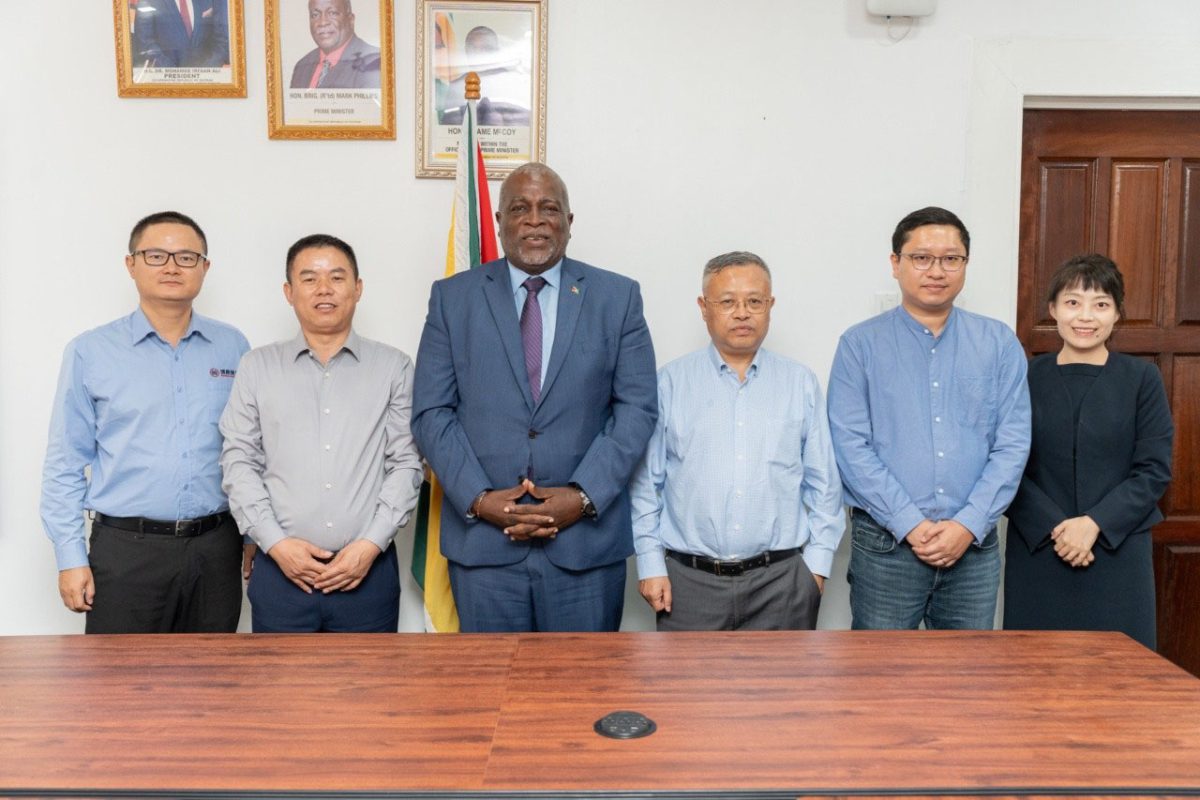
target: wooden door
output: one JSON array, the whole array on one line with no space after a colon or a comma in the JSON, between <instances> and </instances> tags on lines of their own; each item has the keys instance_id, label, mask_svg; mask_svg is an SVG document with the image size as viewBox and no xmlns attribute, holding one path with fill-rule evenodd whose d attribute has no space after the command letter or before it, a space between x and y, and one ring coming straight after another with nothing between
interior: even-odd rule
<instances>
[{"instance_id":1,"label":"wooden door","mask_svg":"<svg viewBox=\"0 0 1200 800\"><path fill-rule=\"evenodd\" d=\"M1126 279L1126 317L1119 326L1111 347L1155 362L1163 374L1176 428L1172 482L1161 504L1166 520L1153 531L1158 605L1158 652L1200 676L1200 111L1027 110L1024 116L1017 333L1030 355L1059 349L1060 341L1044 300L1051 272L1070 256L1090 252L1106 254L1119 265Z\"/></svg>"}]
</instances>

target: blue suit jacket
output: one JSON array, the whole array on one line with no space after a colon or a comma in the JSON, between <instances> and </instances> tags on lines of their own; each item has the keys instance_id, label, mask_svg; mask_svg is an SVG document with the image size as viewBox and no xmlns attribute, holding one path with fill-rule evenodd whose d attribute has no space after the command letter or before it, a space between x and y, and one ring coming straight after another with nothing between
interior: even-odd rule
<instances>
[{"instance_id":1,"label":"blue suit jacket","mask_svg":"<svg viewBox=\"0 0 1200 800\"><path fill-rule=\"evenodd\" d=\"M555 336L540 401L535 407L525 371L523 348L507 265L503 259L434 283L416 365L412 429L419 447L445 488L441 520L441 550L449 560L468 566L512 564L526 557L531 543L511 541L487 521L467 519L467 511L480 491L516 486L532 463L534 483L551 487L576 482L587 492L599 511L596 520L584 518L544 544L547 557L559 567L580 570L618 562L633 553L628 481L649 440L657 415L655 361L638 286L632 279L564 258Z\"/></svg>"},{"instance_id":2,"label":"blue suit jacket","mask_svg":"<svg viewBox=\"0 0 1200 800\"><path fill-rule=\"evenodd\" d=\"M195 0L195 15L191 37L187 35L177 3L172 0L138 0L132 41L133 67L135 71L148 62L150 66L162 68L181 67L220 67L230 62L228 14L227 0Z\"/></svg>"}]
</instances>

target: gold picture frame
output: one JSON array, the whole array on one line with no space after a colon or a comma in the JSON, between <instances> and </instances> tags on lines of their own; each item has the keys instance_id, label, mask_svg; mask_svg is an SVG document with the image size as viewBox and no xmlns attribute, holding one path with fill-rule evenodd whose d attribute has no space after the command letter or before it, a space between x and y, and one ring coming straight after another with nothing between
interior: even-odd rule
<instances>
[{"instance_id":1,"label":"gold picture frame","mask_svg":"<svg viewBox=\"0 0 1200 800\"><path fill-rule=\"evenodd\" d=\"M265 0L268 130L270 139L396 139L393 22L393 0L358 0L347 20L340 10L342 0L314 0L321 17L310 20L307 4L301 0ZM329 55L328 63L323 57L323 41L331 47L341 42ZM350 39L343 37L348 23Z\"/></svg>"},{"instance_id":2,"label":"gold picture frame","mask_svg":"<svg viewBox=\"0 0 1200 800\"><path fill-rule=\"evenodd\" d=\"M418 0L416 26L416 176L424 178L454 178L466 73L475 72L480 76L482 97L477 106L478 137L489 177L502 178L524 162L544 160L546 131L547 0Z\"/></svg>"},{"instance_id":3,"label":"gold picture frame","mask_svg":"<svg viewBox=\"0 0 1200 800\"><path fill-rule=\"evenodd\" d=\"M246 98L244 23L242 0L188 0L188 21L183 19L178 0L113 0L114 28L118 92L121 97L146 98Z\"/></svg>"}]
</instances>

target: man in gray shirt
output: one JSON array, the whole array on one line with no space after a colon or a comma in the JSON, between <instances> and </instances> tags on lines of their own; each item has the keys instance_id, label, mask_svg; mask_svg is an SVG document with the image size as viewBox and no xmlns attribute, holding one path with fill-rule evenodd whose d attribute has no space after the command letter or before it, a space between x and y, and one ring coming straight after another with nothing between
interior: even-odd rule
<instances>
[{"instance_id":1,"label":"man in gray shirt","mask_svg":"<svg viewBox=\"0 0 1200 800\"><path fill-rule=\"evenodd\" d=\"M399 577L393 536L408 518L417 500L423 470L410 430L413 363L398 349L357 336L351 322L363 288L352 247L336 237L319 234L302 238L288 250L285 294L302 328L296 338L253 350L243 358L221 421L223 485L238 526L259 546L248 588L254 632L395 632L398 627Z\"/></svg>"}]
</instances>

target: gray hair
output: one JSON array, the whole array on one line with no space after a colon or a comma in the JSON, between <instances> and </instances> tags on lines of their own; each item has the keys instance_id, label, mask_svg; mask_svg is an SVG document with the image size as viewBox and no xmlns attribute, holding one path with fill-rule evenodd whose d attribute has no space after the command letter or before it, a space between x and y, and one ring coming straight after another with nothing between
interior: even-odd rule
<instances>
[{"instance_id":1,"label":"gray hair","mask_svg":"<svg viewBox=\"0 0 1200 800\"><path fill-rule=\"evenodd\" d=\"M751 252L745 251L732 251L711 258L705 265L702 276L702 292L706 287L711 278L726 268L737 266L757 266L766 273L769 283L771 279L770 269L763 259Z\"/></svg>"},{"instance_id":2,"label":"gray hair","mask_svg":"<svg viewBox=\"0 0 1200 800\"><path fill-rule=\"evenodd\" d=\"M502 183L500 191L499 210L504 212L510 184L516 177L523 175L545 179L557 185L560 190L564 213L570 213L570 206L569 197L565 183L559 175L546 164L539 162L528 162L518 167L509 174Z\"/></svg>"}]
</instances>

